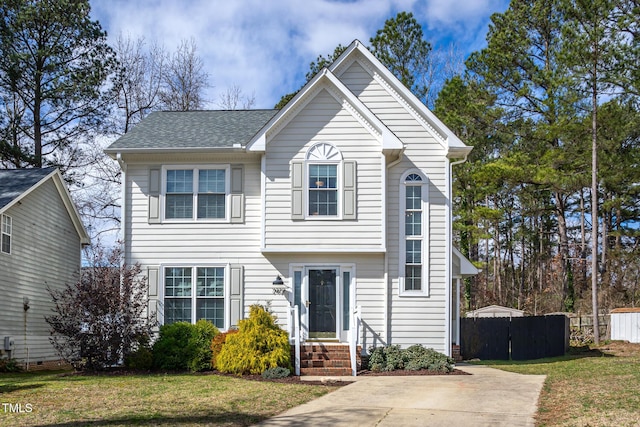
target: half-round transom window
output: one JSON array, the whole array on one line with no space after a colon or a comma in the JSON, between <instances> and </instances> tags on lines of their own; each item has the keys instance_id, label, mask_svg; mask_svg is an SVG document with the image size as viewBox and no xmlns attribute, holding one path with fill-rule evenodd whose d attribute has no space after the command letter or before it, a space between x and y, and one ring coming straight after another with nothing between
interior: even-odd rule
<instances>
[{"instance_id":1,"label":"half-round transom window","mask_svg":"<svg viewBox=\"0 0 640 427\"><path fill-rule=\"evenodd\" d=\"M417 174L413 173L411 174L410 174L406 177L405 182L421 182L423 181L421 176Z\"/></svg>"},{"instance_id":2,"label":"half-round transom window","mask_svg":"<svg viewBox=\"0 0 640 427\"><path fill-rule=\"evenodd\" d=\"M331 144L322 142L324 143L318 143L314 145L308 150L306 158L307 161L333 161L337 162L342 160L342 156L339 150Z\"/></svg>"}]
</instances>

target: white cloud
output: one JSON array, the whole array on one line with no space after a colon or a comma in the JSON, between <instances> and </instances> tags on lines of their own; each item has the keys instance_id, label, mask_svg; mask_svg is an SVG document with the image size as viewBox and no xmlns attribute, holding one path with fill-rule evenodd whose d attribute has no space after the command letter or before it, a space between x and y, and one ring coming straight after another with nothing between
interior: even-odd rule
<instances>
[{"instance_id":1,"label":"white cloud","mask_svg":"<svg viewBox=\"0 0 640 427\"><path fill-rule=\"evenodd\" d=\"M121 33L135 37L143 36L149 41L156 40L172 52L182 39L194 38L214 86L207 95L213 109L220 93L235 84L247 94L256 93L256 108L271 108L283 94L297 89L302 83L310 62L320 54L331 53L339 43L345 45L357 38L365 43L386 20L402 10L412 11L418 20L424 24L427 38L434 44L456 39L462 51L469 54L468 45L477 50L478 34L483 39L488 18L491 13L504 10L509 0L356 0L350 1L328 0L233 0L92 0L93 16L100 20L112 41Z\"/></svg>"}]
</instances>

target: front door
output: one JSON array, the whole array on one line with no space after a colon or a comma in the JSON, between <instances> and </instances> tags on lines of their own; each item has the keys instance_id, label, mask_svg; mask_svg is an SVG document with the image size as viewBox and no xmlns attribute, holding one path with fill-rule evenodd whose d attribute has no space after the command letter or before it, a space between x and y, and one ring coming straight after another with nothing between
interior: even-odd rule
<instances>
[{"instance_id":1,"label":"front door","mask_svg":"<svg viewBox=\"0 0 640 427\"><path fill-rule=\"evenodd\" d=\"M337 321L337 269L308 269L308 293L309 299L307 303L309 318L309 339L336 339Z\"/></svg>"}]
</instances>

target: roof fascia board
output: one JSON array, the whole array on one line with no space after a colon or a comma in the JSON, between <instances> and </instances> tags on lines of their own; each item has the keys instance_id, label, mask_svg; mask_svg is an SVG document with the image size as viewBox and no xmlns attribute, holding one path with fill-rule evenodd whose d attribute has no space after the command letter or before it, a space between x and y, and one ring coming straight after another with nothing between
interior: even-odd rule
<instances>
[{"instance_id":1,"label":"roof fascia board","mask_svg":"<svg viewBox=\"0 0 640 427\"><path fill-rule=\"evenodd\" d=\"M116 148L106 149L103 151L113 159L116 159L118 153L127 154L156 154L167 153L169 154L178 152L181 153L195 153L212 152L210 151L235 153L244 151L243 147L240 146L236 147L194 147L190 148L176 147L167 147L161 148L157 147L153 148Z\"/></svg>"},{"instance_id":2,"label":"roof fascia board","mask_svg":"<svg viewBox=\"0 0 640 427\"><path fill-rule=\"evenodd\" d=\"M412 92L399 82L399 81L360 41L355 40L334 63L329 66L330 71L338 73L339 69L345 67L356 61L365 68L372 72L372 77L380 84L423 125L427 131L431 133L442 146L447 150L451 147L467 147L455 134L420 101ZM370 66L368 67L355 57L349 61L356 51L369 62Z\"/></svg>"}]
</instances>

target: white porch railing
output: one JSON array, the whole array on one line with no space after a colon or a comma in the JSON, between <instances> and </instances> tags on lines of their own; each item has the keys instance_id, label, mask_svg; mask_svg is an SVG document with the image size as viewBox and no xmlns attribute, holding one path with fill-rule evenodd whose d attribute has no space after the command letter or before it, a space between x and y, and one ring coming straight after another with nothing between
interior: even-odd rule
<instances>
[{"instance_id":1,"label":"white porch railing","mask_svg":"<svg viewBox=\"0 0 640 427\"><path fill-rule=\"evenodd\" d=\"M360 328L362 323L361 310L361 306L357 306L352 315L352 323L350 327L348 336L349 342L350 359L351 363L352 372L352 376L357 376L357 348L359 340L360 334Z\"/></svg>"},{"instance_id":2,"label":"white porch railing","mask_svg":"<svg viewBox=\"0 0 640 427\"><path fill-rule=\"evenodd\" d=\"M288 318L289 334L292 346L294 344L295 358L294 364L295 372L295 376L300 376L300 368L301 364L300 355L300 330L299 311L299 307L297 305L288 308Z\"/></svg>"}]
</instances>

